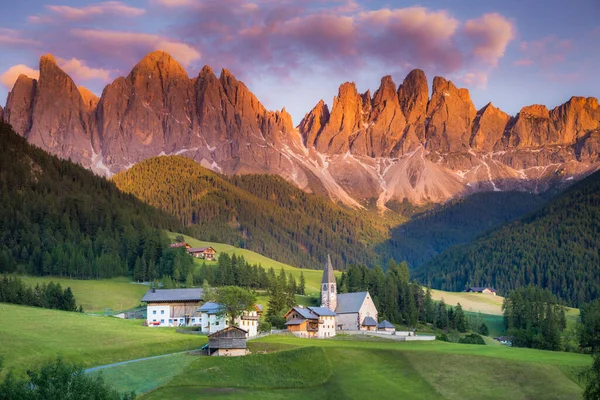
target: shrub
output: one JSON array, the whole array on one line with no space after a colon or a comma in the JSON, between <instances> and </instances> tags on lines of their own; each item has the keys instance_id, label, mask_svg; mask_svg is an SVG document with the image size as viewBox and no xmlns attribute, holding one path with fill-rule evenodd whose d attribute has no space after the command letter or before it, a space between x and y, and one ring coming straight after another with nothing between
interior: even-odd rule
<instances>
[{"instance_id":1,"label":"shrub","mask_svg":"<svg viewBox=\"0 0 600 400\"><path fill-rule=\"evenodd\" d=\"M467 344L471 344L484 345L486 344L482 336L476 333L472 333L472 334L467 335L459 340L458 343Z\"/></svg>"},{"instance_id":2,"label":"shrub","mask_svg":"<svg viewBox=\"0 0 600 400\"><path fill-rule=\"evenodd\" d=\"M483 323L479 326L478 331L478 333L483 336L488 336L489 334L489 330L486 324L484 323Z\"/></svg>"}]
</instances>

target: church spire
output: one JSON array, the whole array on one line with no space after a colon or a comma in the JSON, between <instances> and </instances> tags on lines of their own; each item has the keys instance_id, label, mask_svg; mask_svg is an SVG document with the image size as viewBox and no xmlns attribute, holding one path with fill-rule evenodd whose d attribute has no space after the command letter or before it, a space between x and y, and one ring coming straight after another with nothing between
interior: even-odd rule
<instances>
[{"instance_id":1,"label":"church spire","mask_svg":"<svg viewBox=\"0 0 600 400\"><path fill-rule=\"evenodd\" d=\"M327 263L324 270L322 279L321 288L321 306L326 307L335 312L337 305L337 285L335 276L333 268L329 254L328 253L327 259Z\"/></svg>"},{"instance_id":2,"label":"church spire","mask_svg":"<svg viewBox=\"0 0 600 400\"><path fill-rule=\"evenodd\" d=\"M336 278L335 280L334 272L330 256L328 253L327 257L327 261L323 274L322 280L322 284L332 283L336 283Z\"/></svg>"}]
</instances>

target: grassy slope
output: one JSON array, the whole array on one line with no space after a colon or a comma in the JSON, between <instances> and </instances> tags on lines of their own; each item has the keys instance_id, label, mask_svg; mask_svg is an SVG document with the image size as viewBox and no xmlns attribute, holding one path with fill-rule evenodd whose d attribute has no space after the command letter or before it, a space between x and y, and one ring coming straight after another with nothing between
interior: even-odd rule
<instances>
[{"instance_id":1,"label":"grassy slope","mask_svg":"<svg viewBox=\"0 0 600 400\"><path fill-rule=\"evenodd\" d=\"M256 352L266 350L270 347L277 351L298 346L311 355L306 364L294 362L289 351L277 353L252 355L244 358L226 359L201 358L191 363L185 371L164 387L144 397L151 399L217 398L280 399L311 398L320 397L330 399L361 399L371 394L381 399L396 398L427 399L571 399L580 397L581 388L558 367L578 370L589 364L589 357L583 355L491 346L462 345L437 342L408 343L341 337L331 340L310 340L286 336L271 336L250 342L250 348ZM330 364L331 376L321 384L326 372L321 372L318 379L308 377L305 371L313 365L320 371L326 362ZM286 378L290 367L299 372L293 382ZM269 367L256 374L256 364L268 363ZM325 351L320 355L314 347L320 347ZM270 370L276 371L273 377Z\"/></svg>"},{"instance_id":2,"label":"grassy slope","mask_svg":"<svg viewBox=\"0 0 600 400\"><path fill-rule=\"evenodd\" d=\"M86 367L109 364L115 362L180 351L199 348L206 342L206 338L194 335L175 334L175 328L150 328L143 326L141 320L124 320L111 317L96 317L83 314L4 304L0 303L0 336L2 343L0 347L0 357L4 357L4 363L7 368L15 367L19 373L43 361L56 358L60 353L66 360L80 363Z\"/></svg>"},{"instance_id":3,"label":"grassy slope","mask_svg":"<svg viewBox=\"0 0 600 400\"><path fill-rule=\"evenodd\" d=\"M21 277L25 284L33 286L37 284L49 283L51 281L62 284L61 286L71 288L78 304L82 304L86 312L103 312L105 308L109 308L113 310L125 310L138 306L143 296L148 290L148 286L131 283L127 278L118 278L107 280L75 280L63 278L47 277Z\"/></svg>"},{"instance_id":4,"label":"grassy slope","mask_svg":"<svg viewBox=\"0 0 600 400\"><path fill-rule=\"evenodd\" d=\"M227 253L231 254L242 255L246 260L252 264L260 264L267 270L272 267L277 274L283 268L288 274L290 273L299 281L300 273L304 274L306 281L306 290L307 294L312 294L317 295L320 290L320 284L323 272L322 270L300 269L274 260L252 251L245 249L241 249L230 245L218 243L206 242L195 239L188 236L184 236L187 243L194 247L211 246L219 253ZM179 234L168 232L168 236L173 240ZM336 272L336 275L338 276L342 273ZM201 264L202 260L197 262Z\"/></svg>"}]
</instances>

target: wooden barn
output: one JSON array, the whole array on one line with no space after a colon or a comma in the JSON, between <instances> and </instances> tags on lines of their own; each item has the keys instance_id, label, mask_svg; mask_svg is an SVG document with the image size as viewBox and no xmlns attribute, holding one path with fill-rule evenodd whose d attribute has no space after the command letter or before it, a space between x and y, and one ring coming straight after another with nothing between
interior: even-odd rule
<instances>
[{"instance_id":1,"label":"wooden barn","mask_svg":"<svg viewBox=\"0 0 600 400\"><path fill-rule=\"evenodd\" d=\"M215 260L216 256L216 250L209 246L207 247L193 248L189 248L187 249L188 253L194 257L206 260Z\"/></svg>"},{"instance_id":2,"label":"wooden barn","mask_svg":"<svg viewBox=\"0 0 600 400\"><path fill-rule=\"evenodd\" d=\"M247 331L244 330L235 326L230 326L208 336L208 355L213 356L242 356L248 354L246 339Z\"/></svg>"},{"instance_id":3,"label":"wooden barn","mask_svg":"<svg viewBox=\"0 0 600 400\"><path fill-rule=\"evenodd\" d=\"M488 287L470 287L465 290L465 292L475 293L488 294L496 295L496 291L494 288Z\"/></svg>"}]
</instances>

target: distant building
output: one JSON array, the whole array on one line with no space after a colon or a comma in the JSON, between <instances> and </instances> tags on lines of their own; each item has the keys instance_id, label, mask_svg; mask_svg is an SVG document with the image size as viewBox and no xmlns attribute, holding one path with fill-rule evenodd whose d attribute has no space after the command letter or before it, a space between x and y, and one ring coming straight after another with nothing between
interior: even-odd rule
<instances>
[{"instance_id":1,"label":"distant building","mask_svg":"<svg viewBox=\"0 0 600 400\"><path fill-rule=\"evenodd\" d=\"M224 329L230 326L222 312L222 305L214 302L205 302L197 311L201 316L201 331L209 335ZM235 325L247 332L247 337L253 337L258 335L258 323L259 317L262 313L262 305L255 305L253 310L243 312L243 314L234 321L234 326Z\"/></svg>"},{"instance_id":2,"label":"distant building","mask_svg":"<svg viewBox=\"0 0 600 400\"><path fill-rule=\"evenodd\" d=\"M288 330L298 336L305 337L314 337L323 338L335 336L336 330L336 313L325 307L303 307L300 306L291 308L285 315L286 321L286 326Z\"/></svg>"},{"instance_id":3,"label":"distant building","mask_svg":"<svg viewBox=\"0 0 600 400\"><path fill-rule=\"evenodd\" d=\"M168 246L171 248L183 248L190 249L191 247L188 243L184 242L179 242L177 243L173 243Z\"/></svg>"},{"instance_id":4,"label":"distant building","mask_svg":"<svg viewBox=\"0 0 600 400\"><path fill-rule=\"evenodd\" d=\"M215 249L209 246L207 247L193 248L189 248L187 249L188 253L194 257L206 260L215 260L216 255L216 251Z\"/></svg>"},{"instance_id":5,"label":"distant building","mask_svg":"<svg viewBox=\"0 0 600 400\"><path fill-rule=\"evenodd\" d=\"M394 332L396 331L395 326L388 321L387 320L383 320L377 327L378 332L379 331L388 332Z\"/></svg>"},{"instance_id":6,"label":"distant building","mask_svg":"<svg viewBox=\"0 0 600 400\"><path fill-rule=\"evenodd\" d=\"M514 339L514 337L510 336L502 336L498 337L495 337L494 339L507 346L512 347Z\"/></svg>"},{"instance_id":7,"label":"distant building","mask_svg":"<svg viewBox=\"0 0 600 400\"><path fill-rule=\"evenodd\" d=\"M485 294L489 294L496 295L496 291L494 288L488 287L470 287L465 290L465 292L480 293Z\"/></svg>"},{"instance_id":8,"label":"distant building","mask_svg":"<svg viewBox=\"0 0 600 400\"><path fill-rule=\"evenodd\" d=\"M337 294L337 285L330 257L328 256L327 263L323 273L321 288L321 306L329 309L337 314L336 321L336 328L339 330L376 330L377 324L378 313L372 298L368 292L361 292L341 294ZM370 318L365 322L365 318Z\"/></svg>"},{"instance_id":9,"label":"distant building","mask_svg":"<svg viewBox=\"0 0 600 400\"><path fill-rule=\"evenodd\" d=\"M246 341L247 334L248 332L235 326L230 326L226 328L213 333L208 336L208 355L213 356L242 356L248 353Z\"/></svg>"},{"instance_id":10,"label":"distant building","mask_svg":"<svg viewBox=\"0 0 600 400\"><path fill-rule=\"evenodd\" d=\"M182 289L159 289L151 288L144 296L141 301L147 304L147 314L146 318L148 326L156 326L160 327L173 326L200 326L201 320L201 315L197 310L202 300L202 289L198 288Z\"/></svg>"}]
</instances>

